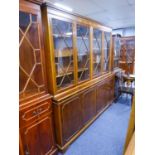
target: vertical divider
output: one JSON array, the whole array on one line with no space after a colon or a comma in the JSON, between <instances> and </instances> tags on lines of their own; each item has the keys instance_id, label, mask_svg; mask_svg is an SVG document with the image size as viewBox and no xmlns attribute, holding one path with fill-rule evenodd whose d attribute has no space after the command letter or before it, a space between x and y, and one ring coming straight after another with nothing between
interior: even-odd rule
<instances>
[{"instance_id":1,"label":"vertical divider","mask_svg":"<svg viewBox=\"0 0 155 155\"><path fill-rule=\"evenodd\" d=\"M102 31L102 40L101 53L101 71L103 75L104 73L104 31Z\"/></svg>"},{"instance_id":2,"label":"vertical divider","mask_svg":"<svg viewBox=\"0 0 155 155\"><path fill-rule=\"evenodd\" d=\"M45 51L46 67L46 71L48 75L47 78L48 76L48 89L51 94L55 94L56 92L56 81L55 64L54 48L53 41L53 37L51 37L53 33L50 25L51 19L51 18L49 19L47 11L47 9L48 8L44 7L42 9L42 15L43 27L44 37Z\"/></svg>"},{"instance_id":3,"label":"vertical divider","mask_svg":"<svg viewBox=\"0 0 155 155\"><path fill-rule=\"evenodd\" d=\"M78 53L77 48L77 25L75 21L73 23L73 54L74 68L74 84L77 85L78 83L78 69L77 58L78 58L77 51Z\"/></svg>"},{"instance_id":4,"label":"vertical divider","mask_svg":"<svg viewBox=\"0 0 155 155\"><path fill-rule=\"evenodd\" d=\"M110 51L109 55L110 53L109 58L109 71L112 71L112 59L113 61L112 56L112 51L113 53L112 47L112 43L113 45L112 40L112 32L110 35L110 46L109 53Z\"/></svg>"},{"instance_id":5,"label":"vertical divider","mask_svg":"<svg viewBox=\"0 0 155 155\"><path fill-rule=\"evenodd\" d=\"M112 58L111 63L111 69L113 72L114 68L114 38L112 36L112 49L111 60Z\"/></svg>"},{"instance_id":6,"label":"vertical divider","mask_svg":"<svg viewBox=\"0 0 155 155\"><path fill-rule=\"evenodd\" d=\"M90 79L93 79L93 28L91 25L90 30Z\"/></svg>"}]
</instances>

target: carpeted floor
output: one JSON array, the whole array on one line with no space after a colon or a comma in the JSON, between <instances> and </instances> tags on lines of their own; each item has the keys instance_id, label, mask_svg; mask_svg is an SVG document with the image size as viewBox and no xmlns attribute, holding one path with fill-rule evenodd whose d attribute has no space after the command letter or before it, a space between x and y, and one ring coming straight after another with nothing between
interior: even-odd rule
<instances>
[{"instance_id":1,"label":"carpeted floor","mask_svg":"<svg viewBox=\"0 0 155 155\"><path fill-rule=\"evenodd\" d=\"M116 104L112 104L92 125L78 138L73 142L64 154L65 155L122 155L124 143L125 143L125 139L130 115L131 105L131 101L130 97L126 98L126 96L121 96L123 97L120 97ZM61 155L60 152L59 155Z\"/></svg>"}]
</instances>

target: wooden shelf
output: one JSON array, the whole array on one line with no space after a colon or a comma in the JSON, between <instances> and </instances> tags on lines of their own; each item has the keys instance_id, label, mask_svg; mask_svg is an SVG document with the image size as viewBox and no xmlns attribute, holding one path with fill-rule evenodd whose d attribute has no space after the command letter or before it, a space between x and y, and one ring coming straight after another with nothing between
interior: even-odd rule
<instances>
[{"instance_id":1,"label":"wooden shelf","mask_svg":"<svg viewBox=\"0 0 155 155\"><path fill-rule=\"evenodd\" d=\"M78 69L78 72L86 71L90 68L80 68L82 69Z\"/></svg>"},{"instance_id":2,"label":"wooden shelf","mask_svg":"<svg viewBox=\"0 0 155 155\"><path fill-rule=\"evenodd\" d=\"M68 71L70 72L63 74L65 73L59 74L55 77L58 78L62 77L66 75L70 75L73 74L73 69L72 71ZM82 68L77 71L80 72L88 70L88 68Z\"/></svg>"},{"instance_id":3,"label":"wooden shelf","mask_svg":"<svg viewBox=\"0 0 155 155\"><path fill-rule=\"evenodd\" d=\"M62 77L66 75L70 75L73 74L73 70L72 73L70 70L70 72L63 74L65 73L59 74L55 77L58 78Z\"/></svg>"},{"instance_id":4,"label":"wooden shelf","mask_svg":"<svg viewBox=\"0 0 155 155\"><path fill-rule=\"evenodd\" d=\"M67 49L69 50L65 50L59 51L61 50L57 51L55 49L55 58L63 57L61 58L65 57L69 57L73 56L73 49Z\"/></svg>"}]
</instances>

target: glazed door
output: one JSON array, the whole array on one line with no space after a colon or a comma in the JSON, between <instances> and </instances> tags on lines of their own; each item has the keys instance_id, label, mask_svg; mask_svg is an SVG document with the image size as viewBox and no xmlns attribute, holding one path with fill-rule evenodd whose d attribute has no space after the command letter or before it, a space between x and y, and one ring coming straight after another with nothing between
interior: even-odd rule
<instances>
[{"instance_id":1,"label":"glazed door","mask_svg":"<svg viewBox=\"0 0 155 155\"><path fill-rule=\"evenodd\" d=\"M27 8L27 6L23 4L20 4L19 19L19 89L20 99L26 99L24 98L30 97L41 94L46 91L45 85L45 81L43 69L44 69L43 62L43 51L42 47L41 36L40 11L39 9L34 11L33 8Z\"/></svg>"}]
</instances>

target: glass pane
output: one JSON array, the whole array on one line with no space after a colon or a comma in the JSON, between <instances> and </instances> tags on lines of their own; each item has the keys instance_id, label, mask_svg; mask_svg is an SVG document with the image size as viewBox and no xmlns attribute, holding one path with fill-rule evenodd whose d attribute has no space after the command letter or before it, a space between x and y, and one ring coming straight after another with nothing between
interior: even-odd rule
<instances>
[{"instance_id":1,"label":"glass pane","mask_svg":"<svg viewBox=\"0 0 155 155\"><path fill-rule=\"evenodd\" d=\"M38 24L36 23L32 23L27 33L27 37L32 45L34 49L38 49L39 47L39 42L38 29Z\"/></svg>"},{"instance_id":2,"label":"glass pane","mask_svg":"<svg viewBox=\"0 0 155 155\"><path fill-rule=\"evenodd\" d=\"M43 84L42 70L42 66L40 65L36 65L34 71L33 72L32 79L36 82L38 86Z\"/></svg>"},{"instance_id":3,"label":"glass pane","mask_svg":"<svg viewBox=\"0 0 155 155\"><path fill-rule=\"evenodd\" d=\"M89 79L90 75L89 72L90 74L90 50L89 43L90 45L89 36L89 27L84 26L80 25L77 25L77 42L78 58L78 80L80 81L84 80Z\"/></svg>"},{"instance_id":4,"label":"glass pane","mask_svg":"<svg viewBox=\"0 0 155 155\"><path fill-rule=\"evenodd\" d=\"M121 44L120 40L121 36L119 35L115 35L113 36L114 44L114 68L119 67L120 51L121 49Z\"/></svg>"},{"instance_id":5,"label":"glass pane","mask_svg":"<svg viewBox=\"0 0 155 155\"><path fill-rule=\"evenodd\" d=\"M38 89L37 85L33 82L31 81L33 80L30 80L26 88L25 92L24 92L26 96L32 95L36 93L38 93Z\"/></svg>"},{"instance_id":6,"label":"glass pane","mask_svg":"<svg viewBox=\"0 0 155 155\"><path fill-rule=\"evenodd\" d=\"M19 90L20 92L23 91L25 85L27 80L28 80L28 78L25 73L20 69L22 68L19 68Z\"/></svg>"},{"instance_id":7,"label":"glass pane","mask_svg":"<svg viewBox=\"0 0 155 155\"><path fill-rule=\"evenodd\" d=\"M110 39L111 33L109 32L104 32L104 71L107 72L109 71L109 62L110 56L109 58L110 54Z\"/></svg>"},{"instance_id":8,"label":"glass pane","mask_svg":"<svg viewBox=\"0 0 155 155\"><path fill-rule=\"evenodd\" d=\"M20 30L19 31L19 44L23 36Z\"/></svg>"},{"instance_id":9,"label":"glass pane","mask_svg":"<svg viewBox=\"0 0 155 155\"><path fill-rule=\"evenodd\" d=\"M32 15L32 22L37 22L37 16L32 14L31 17Z\"/></svg>"},{"instance_id":10,"label":"glass pane","mask_svg":"<svg viewBox=\"0 0 155 155\"><path fill-rule=\"evenodd\" d=\"M23 67L25 71L26 71L29 75L35 63L34 55L33 50L29 43L26 39L24 39L19 49L20 66Z\"/></svg>"},{"instance_id":11,"label":"glass pane","mask_svg":"<svg viewBox=\"0 0 155 155\"><path fill-rule=\"evenodd\" d=\"M95 29L93 31L93 75L100 75L101 73L101 61L102 49L101 51L102 47L102 31Z\"/></svg>"},{"instance_id":12,"label":"glass pane","mask_svg":"<svg viewBox=\"0 0 155 155\"><path fill-rule=\"evenodd\" d=\"M72 84L74 79L73 60L73 45L72 40L73 36L72 29L72 23L55 19L52 19L52 23L51 27L53 31L53 37L55 54L56 80L58 89L64 87L68 86Z\"/></svg>"},{"instance_id":13,"label":"glass pane","mask_svg":"<svg viewBox=\"0 0 155 155\"><path fill-rule=\"evenodd\" d=\"M30 14L23 12L20 11L19 14L19 26L22 31L25 32L27 28L30 23Z\"/></svg>"},{"instance_id":14,"label":"glass pane","mask_svg":"<svg viewBox=\"0 0 155 155\"><path fill-rule=\"evenodd\" d=\"M36 50L35 53L36 58L36 62L39 63L41 62L40 54L40 50Z\"/></svg>"},{"instance_id":15,"label":"glass pane","mask_svg":"<svg viewBox=\"0 0 155 155\"><path fill-rule=\"evenodd\" d=\"M27 96L33 95L40 92L41 89L42 91L44 86L45 87L43 84L43 75L41 62L40 53L39 37L38 28L37 17L36 15L32 15L28 13L22 12L20 10L19 17L19 42L20 40L19 47L19 62L20 66L19 73L19 87L20 97L29 97Z\"/></svg>"},{"instance_id":16,"label":"glass pane","mask_svg":"<svg viewBox=\"0 0 155 155\"><path fill-rule=\"evenodd\" d=\"M134 39L131 40L127 40L126 43L126 48L127 52L126 50L127 58L127 62L131 63L134 62L134 57L135 51L134 53L135 49L134 46L135 48L135 44Z\"/></svg>"}]
</instances>

